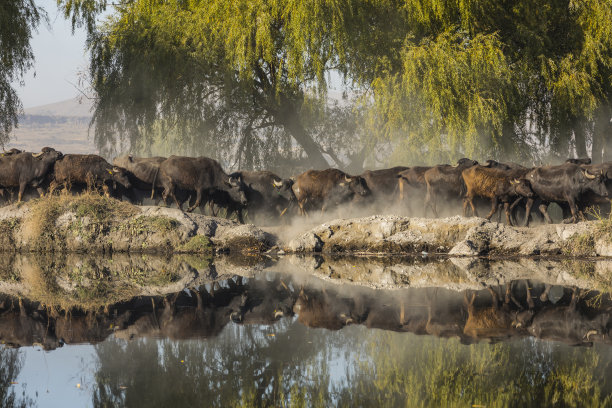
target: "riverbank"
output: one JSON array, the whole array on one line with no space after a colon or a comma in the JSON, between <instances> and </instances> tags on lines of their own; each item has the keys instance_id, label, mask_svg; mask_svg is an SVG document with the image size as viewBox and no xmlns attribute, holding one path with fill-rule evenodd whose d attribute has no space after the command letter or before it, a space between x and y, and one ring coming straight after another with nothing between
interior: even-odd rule
<instances>
[{"instance_id":1,"label":"riverbank","mask_svg":"<svg viewBox=\"0 0 612 408\"><path fill-rule=\"evenodd\" d=\"M607 219L571 224L539 225L528 228L513 227L479 218L466 218L458 216L436 219L414 218L391 215L378 215L360 218L334 220L318 225L308 225L308 218L295 217L289 225L261 228L250 224L242 225L230 220L183 212L173 208L146 206L136 206L92 193L76 196L62 194L0 208L0 252L69 253L140 253L161 254L182 253L205 254L231 253L256 254L267 253L280 254L358 254L375 255L386 254L419 256L424 255L443 255L457 257L498 257L549 256L573 258L598 257L612 257L612 221Z\"/></svg>"}]
</instances>

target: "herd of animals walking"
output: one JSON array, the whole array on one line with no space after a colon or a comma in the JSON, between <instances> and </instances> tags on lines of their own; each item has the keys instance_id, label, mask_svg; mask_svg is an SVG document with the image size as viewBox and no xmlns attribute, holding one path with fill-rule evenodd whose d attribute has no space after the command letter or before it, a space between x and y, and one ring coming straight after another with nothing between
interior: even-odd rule
<instances>
[{"instance_id":1,"label":"herd of animals walking","mask_svg":"<svg viewBox=\"0 0 612 408\"><path fill-rule=\"evenodd\" d=\"M178 156L145 158L128 155L117 157L112 165L99 155L64 154L52 148L46 147L37 153L11 149L0 156L0 194L7 203L12 202L16 191L18 203L29 196L37 197L63 188L73 193L92 188L114 197L139 204L150 198L157 204L170 198L181 210L185 202L189 202L188 213L198 208L204 213L207 205L212 216L222 207L228 217L235 213L240 222L244 222L243 210L253 219L256 215L279 221L287 212L307 216L316 211L325 212L344 206L354 209L372 206L378 210L404 206L409 213L416 203L422 203L425 217L430 210L437 218L439 203L451 204L456 201L457 213L462 203L464 215L478 215L478 201L489 200L492 208L486 218L491 219L502 203L508 225L517 224L515 213L519 210L524 211L524 225L528 225L534 204L548 223L553 223L548 211L549 203L557 203L562 209L567 223L585 219L585 209L597 206L603 214L610 211L609 191L612 187L612 162L592 165L590 159L568 159L564 164L529 168L515 163L504 163L488 160L483 164L464 157L453 165L403 167L366 171L359 175L350 175L338 169L310 170L290 178L283 178L269 171L240 171L228 174L217 161L206 157L188 157ZM497 218L501 222L501 210Z\"/></svg>"}]
</instances>

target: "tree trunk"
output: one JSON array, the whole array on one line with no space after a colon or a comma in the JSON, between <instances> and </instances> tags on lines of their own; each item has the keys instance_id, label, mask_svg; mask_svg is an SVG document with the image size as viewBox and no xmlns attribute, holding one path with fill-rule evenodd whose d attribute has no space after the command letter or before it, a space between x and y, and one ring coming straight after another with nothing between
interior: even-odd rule
<instances>
[{"instance_id":1,"label":"tree trunk","mask_svg":"<svg viewBox=\"0 0 612 408\"><path fill-rule=\"evenodd\" d=\"M600 162L612 161L612 146L610 146L610 142L612 142L612 125L610 121L612 113L608 106L602 106L595 112L595 120L593 134L593 162L597 163ZM596 159L596 152L598 152L598 155Z\"/></svg>"},{"instance_id":2,"label":"tree trunk","mask_svg":"<svg viewBox=\"0 0 612 408\"><path fill-rule=\"evenodd\" d=\"M316 169L324 169L329 167L329 163L325 159L321 152L320 148L306 131L293 104L289 103L285 103L278 115L275 115L275 121L281 124L288 131L304 150L308 156L311 166Z\"/></svg>"},{"instance_id":3,"label":"tree trunk","mask_svg":"<svg viewBox=\"0 0 612 408\"><path fill-rule=\"evenodd\" d=\"M583 158L587 157L586 142L586 120L580 118L573 121L573 126L575 145L576 152L577 158Z\"/></svg>"}]
</instances>

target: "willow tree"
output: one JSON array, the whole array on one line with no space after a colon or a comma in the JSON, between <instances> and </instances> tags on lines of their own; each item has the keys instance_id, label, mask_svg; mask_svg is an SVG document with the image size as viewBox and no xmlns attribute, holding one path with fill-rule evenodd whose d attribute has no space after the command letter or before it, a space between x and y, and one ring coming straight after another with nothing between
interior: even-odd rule
<instances>
[{"instance_id":1,"label":"willow tree","mask_svg":"<svg viewBox=\"0 0 612 408\"><path fill-rule=\"evenodd\" d=\"M17 125L18 114L21 110L22 106L12 83L21 81L25 73L32 67L34 58L30 42L33 32L37 27L41 20L46 18L45 11L35 5L34 0L3 0L0 4L0 145L3 146L8 142L10 133L13 127Z\"/></svg>"},{"instance_id":2,"label":"willow tree","mask_svg":"<svg viewBox=\"0 0 612 408\"><path fill-rule=\"evenodd\" d=\"M124 2L107 21L95 29L91 18L105 3L75 0L62 2L66 12L76 24L86 24L90 27L91 69L92 86L97 96L94 115L96 143L107 151L115 145L117 135L133 147L148 145L156 132L172 132L185 140L177 140L177 144L192 145L200 153L219 153L231 151L239 156L246 152L283 150L289 153L298 146L307 154L312 166L321 167L328 165L318 144L301 117L305 102L323 104L328 82L325 73L342 65L344 52L339 48L345 43L342 25L344 10L336 2L318 1L313 2L230 0L195 1L169 0L139 0ZM279 141L274 147L265 143L275 136Z\"/></svg>"},{"instance_id":3,"label":"willow tree","mask_svg":"<svg viewBox=\"0 0 612 408\"><path fill-rule=\"evenodd\" d=\"M609 0L491 1L478 2L406 0L403 8L409 29L401 53L401 67L397 70L378 73L365 80L373 83L373 100L370 124L381 140L390 140L408 148L396 150L401 158L430 156L448 158L462 154L524 157L529 153L540 154L547 151L563 156L574 152L579 155L587 154L587 141L592 141L595 153L601 155L602 145L609 128L612 74L612 5Z\"/></svg>"}]
</instances>

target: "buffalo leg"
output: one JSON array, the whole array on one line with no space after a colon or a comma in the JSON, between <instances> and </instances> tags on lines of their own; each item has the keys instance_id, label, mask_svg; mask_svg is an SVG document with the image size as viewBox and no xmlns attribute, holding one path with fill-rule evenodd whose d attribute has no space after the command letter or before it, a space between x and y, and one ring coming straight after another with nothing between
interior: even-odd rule
<instances>
[{"instance_id":1,"label":"buffalo leg","mask_svg":"<svg viewBox=\"0 0 612 408\"><path fill-rule=\"evenodd\" d=\"M196 190L196 200L194 204L187 209L187 212L191 212L200 205L202 197L202 189L200 188Z\"/></svg>"},{"instance_id":2,"label":"buffalo leg","mask_svg":"<svg viewBox=\"0 0 612 408\"><path fill-rule=\"evenodd\" d=\"M495 196L493 199L492 197L491 203L492 205L490 213L487 215L486 219L489 220L491 219L493 215L497 212L499 203L497 198Z\"/></svg>"},{"instance_id":3,"label":"buffalo leg","mask_svg":"<svg viewBox=\"0 0 612 408\"><path fill-rule=\"evenodd\" d=\"M504 202L504 210L506 217L506 221L509 226L512 226L513 224L511 215L510 206L509 202Z\"/></svg>"},{"instance_id":4,"label":"buffalo leg","mask_svg":"<svg viewBox=\"0 0 612 408\"><path fill-rule=\"evenodd\" d=\"M463 199L463 216L465 217L469 216L467 214L467 209L469 202L468 196Z\"/></svg>"},{"instance_id":5,"label":"buffalo leg","mask_svg":"<svg viewBox=\"0 0 612 408\"><path fill-rule=\"evenodd\" d=\"M425 200L425 209L424 216L426 217L427 212L427 208L430 207L435 218L439 217L438 216L436 205L436 196L432 188L428 185L427 192Z\"/></svg>"},{"instance_id":6,"label":"buffalo leg","mask_svg":"<svg viewBox=\"0 0 612 408\"><path fill-rule=\"evenodd\" d=\"M239 208L236 210L237 218L240 224L244 224L243 213L243 212L241 208ZM252 219L250 217L250 219L252 223Z\"/></svg>"},{"instance_id":7,"label":"buffalo leg","mask_svg":"<svg viewBox=\"0 0 612 408\"><path fill-rule=\"evenodd\" d=\"M21 182L19 186L18 197L18 203L21 202L25 190L27 183L25 182Z\"/></svg>"},{"instance_id":8,"label":"buffalo leg","mask_svg":"<svg viewBox=\"0 0 612 408\"><path fill-rule=\"evenodd\" d=\"M547 223L552 224L553 222L547 210L548 208L548 203L541 203L538 207L538 208L540 212L544 217Z\"/></svg>"},{"instance_id":9,"label":"buffalo leg","mask_svg":"<svg viewBox=\"0 0 612 408\"><path fill-rule=\"evenodd\" d=\"M577 216L577 207L574 199L573 198L569 198L568 201L569 207L570 205L570 210L572 215L570 223L575 223L578 221Z\"/></svg>"},{"instance_id":10,"label":"buffalo leg","mask_svg":"<svg viewBox=\"0 0 612 408\"><path fill-rule=\"evenodd\" d=\"M534 201L531 197L527 200L525 214L525 219L523 225L527 227L528 225L529 227L529 220L532 206L533 206Z\"/></svg>"}]
</instances>

